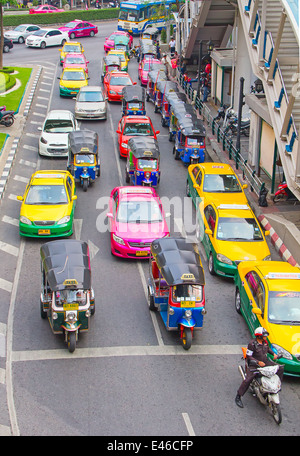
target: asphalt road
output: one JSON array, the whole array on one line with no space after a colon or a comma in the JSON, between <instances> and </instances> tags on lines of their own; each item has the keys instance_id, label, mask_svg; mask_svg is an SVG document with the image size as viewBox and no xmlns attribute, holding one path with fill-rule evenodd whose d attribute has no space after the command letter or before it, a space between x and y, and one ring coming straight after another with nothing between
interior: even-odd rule
<instances>
[{"instance_id":1,"label":"asphalt road","mask_svg":"<svg viewBox=\"0 0 300 456\"><path fill-rule=\"evenodd\" d=\"M177 436L185 439L192 436L299 435L300 390L298 378L284 378L281 394L283 421L279 428L264 408L248 393L244 398L244 409L239 409L233 401L241 379L237 369L242 357L240 347L248 343L250 335L244 320L236 312L234 306L234 287L232 281L210 276L204 255L203 261L206 277L205 286L207 313L202 331L196 333L191 349L187 353L182 349L178 333L167 333L159 315L149 313L146 298L147 262L121 260L111 256L109 232L100 230L107 198L114 187L125 183L124 169L125 161L119 158L116 146L116 130L120 115L120 104L109 104L108 121L81 121L81 128L93 129L99 133L101 160L101 178L85 193L78 187L74 237L89 241L92 254L93 285L96 298L96 312L92 318L90 332L81 335L75 353L69 354L62 337L53 335L47 320L41 320L39 306L40 280L39 250L42 240L20 239L18 232L19 203L15 196L23 194L27 181L36 169L66 169L66 160L39 158L37 151L39 133L38 129L49 109L74 109L74 100L60 98L57 77L61 73L58 48L44 50L27 48L23 45L15 45L12 51L4 56L4 65L41 64L43 69L20 144L5 196L1 203L0 237L1 249L0 277L2 286L0 297L0 321L7 325L7 356L0 359L0 367L6 370L7 405L11 423L7 422L7 411L0 412L0 424L11 426L13 435L33 436L152 436ZM155 129L161 131L159 138L162 176L158 191L166 206L172 199L170 226L172 233L180 231L181 223L189 232L195 216L190 199L185 198L186 170L182 163L174 160L166 129L160 125L160 114L155 114L152 103L147 103L147 114L151 116ZM96 37L82 39L89 63L90 84L100 84L104 40L116 27L116 21L100 24L100 32ZM137 61L132 61L128 70L137 82ZM194 446L200 449L200 440L195 439ZM273 249L272 256L278 259Z\"/></svg>"}]
</instances>

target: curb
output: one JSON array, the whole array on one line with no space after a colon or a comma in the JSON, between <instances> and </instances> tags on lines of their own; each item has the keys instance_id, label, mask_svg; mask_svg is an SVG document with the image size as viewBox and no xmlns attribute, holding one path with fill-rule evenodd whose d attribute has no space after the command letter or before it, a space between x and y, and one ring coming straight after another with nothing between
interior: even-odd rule
<instances>
[{"instance_id":1,"label":"curb","mask_svg":"<svg viewBox=\"0 0 300 456\"><path fill-rule=\"evenodd\" d=\"M16 154L20 138L20 136L13 138L12 145L7 158L3 170L0 180L0 202L3 197L12 167ZM23 114L23 117L26 117L28 115L33 99L34 95L39 79L42 69L43 68L39 65L28 97L26 103Z\"/></svg>"},{"instance_id":2,"label":"curb","mask_svg":"<svg viewBox=\"0 0 300 456\"><path fill-rule=\"evenodd\" d=\"M279 254L283 260L289 263L293 266L299 267L299 265L278 235L272 227L265 216L261 214L258 218L259 222L260 222L264 229L270 231L270 236L271 242L275 249Z\"/></svg>"}]
</instances>

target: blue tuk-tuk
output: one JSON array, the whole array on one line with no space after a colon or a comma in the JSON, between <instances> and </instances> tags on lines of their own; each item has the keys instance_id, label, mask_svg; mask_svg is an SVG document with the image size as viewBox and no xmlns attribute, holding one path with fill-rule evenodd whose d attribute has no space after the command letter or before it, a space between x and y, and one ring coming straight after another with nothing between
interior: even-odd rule
<instances>
[{"instance_id":1,"label":"blue tuk-tuk","mask_svg":"<svg viewBox=\"0 0 300 456\"><path fill-rule=\"evenodd\" d=\"M161 80L167 81L167 76L164 70L153 70L149 72L148 77L148 81L146 91L146 100L155 103L158 91L157 87L157 83L160 79Z\"/></svg>"},{"instance_id":2,"label":"blue tuk-tuk","mask_svg":"<svg viewBox=\"0 0 300 456\"><path fill-rule=\"evenodd\" d=\"M126 183L130 182L134 185L150 186L155 187L157 186L160 180L160 153L157 139L146 136L141 136L139 137L133 137L128 140L128 151L127 160L125 168L125 175Z\"/></svg>"},{"instance_id":3,"label":"blue tuk-tuk","mask_svg":"<svg viewBox=\"0 0 300 456\"><path fill-rule=\"evenodd\" d=\"M205 159L205 150L206 152L205 139L206 131L202 121L195 115L187 114L182 113L178 118L177 123L177 131L175 137L175 143L173 151L175 160L181 159L183 163L187 166L191 164L202 163Z\"/></svg>"},{"instance_id":4,"label":"blue tuk-tuk","mask_svg":"<svg viewBox=\"0 0 300 456\"><path fill-rule=\"evenodd\" d=\"M169 81L163 80L165 81L159 81L157 85L158 93L156 98L155 107L155 112L159 112L158 111L162 112L162 110L164 99L167 93L171 92L175 92L176 93L180 91L176 82Z\"/></svg>"},{"instance_id":5,"label":"blue tuk-tuk","mask_svg":"<svg viewBox=\"0 0 300 456\"><path fill-rule=\"evenodd\" d=\"M145 88L137 86L125 86L122 90L122 116L127 115L146 115L145 100L145 95L146 93Z\"/></svg>"},{"instance_id":6,"label":"blue tuk-tuk","mask_svg":"<svg viewBox=\"0 0 300 456\"><path fill-rule=\"evenodd\" d=\"M172 91L168 91L164 96L161 110L161 114L162 118L161 119L162 126L169 126L170 118L170 112L171 104L177 102L175 101L187 102L187 97L185 93L181 92Z\"/></svg>"},{"instance_id":7,"label":"blue tuk-tuk","mask_svg":"<svg viewBox=\"0 0 300 456\"><path fill-rule=\"evenodd\" d=\"M175 138L175 137L177 130L177 125L178 119L182 114L183 113L189 115L195 115L195 111L192 105L189 104L178 99L175 100L171 102L170 111L169 133L169 141L172 142Z\"/></svg>"},{"instance_id":8,"label":"blue tuk-tuk","mask_svg":"<svg viewBox=\"0 0 300 456\"><path fill-rule=\"evenodd\" d=\"M152 241L150 252L149 268L148 291L148 305L150 310L159 312L165 326L168 331L174 331L179 330L182 344L184 349L187 350L191 347L194 331L202 328L203 324L203 317L206 312L205 307L205 296L204 292L205 278L197 243L193 243L188 239L177 237L166 237Z\"/></svg>"},{"instance_id":9,"label":"blue tuk-tuk","mask_svg":"<svg viewBox=\"0 0 300 456\"><path fill-rule=\"evenodd\" d=\"M68 133L68 156L67 169L73 176L75 180L81 184L83 191L87 191L87 189L90 185L98 177L100 177L100 161L98 151L98 135L96 132L88 130L79 130Z\"/></svg>"}]
</instances>

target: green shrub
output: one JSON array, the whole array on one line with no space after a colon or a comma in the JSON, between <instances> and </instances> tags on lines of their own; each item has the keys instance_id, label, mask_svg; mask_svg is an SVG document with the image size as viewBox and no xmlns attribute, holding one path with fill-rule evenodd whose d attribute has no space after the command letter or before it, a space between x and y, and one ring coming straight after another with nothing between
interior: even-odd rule
<instances>
[{"instance_id":1,"label":"green shrub","mask_svg":"<svg viewBox=\"0 0 300 456\"><path fill-rule=\"evenodd\" d=\"M119 9L115 8L109 8L105 9L81 10L76 10L66 11L62 13L40 14L35 14L28 16L28 14L10 15L3 15L3 27L15 27L18 25L29 22L33 24L44 25L63 24L71 21L75 19L78 19L90 21L99 21L109 19L117 19L119 14Z\"/></svg>"},{"instance_id":2,"label":"green shrub","mask_svg":"<svg viewBox=\"0 0 300 456\"><path fill-rule=\"evenodd\" d=\"M1 71L0 72L0 93L6 92L6 91L11 89L16 83L16 79L14 76Z\"/></svg>"},{"instance_id":3,"label":"green shrub","mask_svg":"<svg viewBox=\"0 0 300 456\"><path fill-rule=\"evenodd\" d=\"M166 30L164 27L161 32L161 41L162 43L166 43Z\"/></svg>"}]
</instances>

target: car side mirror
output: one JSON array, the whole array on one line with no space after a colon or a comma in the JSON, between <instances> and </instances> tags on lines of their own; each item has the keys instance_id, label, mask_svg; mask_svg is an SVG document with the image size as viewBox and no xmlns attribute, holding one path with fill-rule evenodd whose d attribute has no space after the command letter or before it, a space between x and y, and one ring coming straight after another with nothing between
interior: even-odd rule
<instances>
[{"instance_id":1,"label":"car side mirror","mask_svg":"<svg viewBox=\"0 0 300 456\"><path fill-rule=\"evenodd\" d=\"M62 50L63 49L59 49L60 53Z\"/></svg>"},{"instance_id":2,"label":"car side mirror","mask_svg":"<svg viewBox=\"0 0 300 456\"><path fill-rule=\"evenodd\" d=\"M248 188L248 184L243 184L242 189L244 189Z\"/></svg>"},{"instance_id":3,"label":"car side mirror","mask_svg":"<svg viewBox=\"0 0 300 456\"><path fill-rule=\"evenodd\" d=\"M199 184L195 184L194 183L193 188L197 189L200 188Z\"/></svg>"},{"instance_id":4,"label":"car side mirror","mask_svg":"<svg viewBox=\"0 0 300 456\"><path fill-rule=\"evenodd\" d=\"M269 236L270 235L270 231L268 230L267 229L264 233L265 236Z\"/></svg>"},{"instance_id":5,"label":"car side mirror","mask_svg":"<svg viewBox=\"0 0 300 456\"><path fill-rule=\"evenodd\" d=\"M262 310L259 308L255 307L253 308L252 309L252 313L254 313L256 315L261 316L262 314Z\"/></svg>"},{"instance_id":6,"label":"car side mirror","mask_svg":"<svg viewBox=\"0 0 300 456\"><path fill-rule=\"evenodd\" d=\"M42 127L40 127L36 128L40 131L42 131Z\"/></svg>"},{"instance_id":7,"label":"car side mirror","mask_svg":"<svg viewBox=\"0 0 300 456\"><path fill-rule=\"evenodd\" d=\"M156 135L160 134L160 131L158 130L154 133L156 133Z\"/></svg>"},{"instance_id":8,"label":"car side mirror","mask_svg":"<svg viewBox=\"0 0 300 456\"><path fill-rule=\"evenodd\" d=\"M19 201L23 201L23 196L17 196L17 200Z\"/></svg>"},{"instance_id":9,"label":"car side mirror","mask_svg":"<svg viewBox=\"0 0 300 456\"><path fill-rule=\"evenodd\" d=\"M137 85L137 82L134 82L133 85Z\"/></svg>"},{"instance_id":10,"label":"car side mirror","mask_svg":"<svg viewBox=\"0 0 300 456\"><path fill-rule=\"evenodd\" d=\"M121 134L121 131L120 130L116 130L117 135L118 134Z\"/></svg>"},{"instance_id":11,"label":"car side mirror","mask_svg":"<svg viewBox=\"0 0 300 456\"><path fill-rule=\"evenodd\" d=\"M113 219L111 218L113 218L113 214L112 213L108 213L106 214L107 218Z\"/></svg>"},{"instance_id":12,"label":"car side mirror","mask_svg":"<svg viewBox=\"0 0 300 456\"><path fill-rule=\"evenodd\" d=\"M206 230L205 228L205 233L209 235L212 235L212 230L208 228Z\"/></svg>"},{"instance_id":13,"label":"car side mirror","mask_svg":"<svg viewBox=\"0 0 300 456\"><path fill-rule=\"evenodd\" d=\"M168 212L166 214L165 212L165 217L168 218L172 215L170 214L172 213Z\"/></svg>"},{"instance_id":14,"label":"car side mirror","mask_svg":"<svg viewBox=\"0 0 300 456\"><path fill-rule=\"evenodd\" d=\"M72 201L78 200L77 199L77 195L73 195L72 197Z\"/></svg>"}]
</instances>

